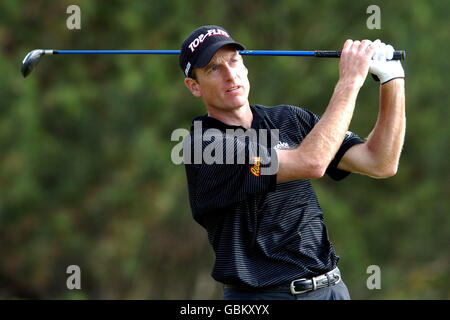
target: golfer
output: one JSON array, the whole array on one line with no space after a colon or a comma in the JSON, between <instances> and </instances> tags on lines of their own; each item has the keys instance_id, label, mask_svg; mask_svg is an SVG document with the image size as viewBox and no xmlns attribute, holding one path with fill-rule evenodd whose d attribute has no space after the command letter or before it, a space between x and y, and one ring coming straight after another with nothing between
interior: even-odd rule
<instances>
[{"instance_id":1,"label":"golfer","mask_svg":"<svg viewBox=\"0 0 450 320\"><path fill-rule=\"evenodd\" d=\"M353 172L376 178L386 178L396 174L405 133L404 71L399 61L390 61L394 48L379 41L345 41L339 63L339 78L323 115L319 117L306 109L289 105L269 106L250 104L248 99L250 88L247 69L239 52L244 46L234 41L228 32L219 26L203 26L192 32L181 46L180 65L185 77L185 85L195 97L200 98L206 107L207 114L194 118L190 134L184 139L184 157L191 210L195 220L206 229L209 241L215 253L215 262L211 277L224 284L223 299L351 299L337 265L339 258L329 240L321 209L310 181L328 175L335 180L341 180ZM380 80L378 120L367 139L363 140L349 130L358 94L369 71Z\"/></svg>"}]
</instances>

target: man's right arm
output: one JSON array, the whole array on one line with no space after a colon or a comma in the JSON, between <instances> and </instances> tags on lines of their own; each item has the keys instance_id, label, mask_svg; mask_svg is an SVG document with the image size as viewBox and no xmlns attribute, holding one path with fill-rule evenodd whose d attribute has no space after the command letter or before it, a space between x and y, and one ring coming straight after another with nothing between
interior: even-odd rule
<instances>
[{"instance_id":1,"label":"man's right arm","mask_svg":"<svg viewBox=\"0 0 450 320\"><path fill-rule=\"evenodd\" d=\"M347 40L344 45L340 60L340 76L329 103L324 113L319 121L296 149L290 150L277 150L278 164L277 182L281 182L298 179L319 178L323 176L328 166L333 159L341 144L349 127L352 118L357 96L368 72L370 61L374 53L374 48L371 41L365 40L361 42L357 41Z\"/></svg>"}]
</instances>

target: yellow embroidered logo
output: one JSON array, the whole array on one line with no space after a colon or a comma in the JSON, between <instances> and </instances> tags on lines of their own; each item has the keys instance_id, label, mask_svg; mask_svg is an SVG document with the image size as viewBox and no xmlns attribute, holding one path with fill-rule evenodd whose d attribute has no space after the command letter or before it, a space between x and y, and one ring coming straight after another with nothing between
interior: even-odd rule
<instances>
[{"instance_id":1,"label":"yellow embroidered logo","mask_svg":"<svg viewBox=\"0 0 450 320\"><path fill-rule=\"evenodd\" d=\"M260 157L253 157L254 163L254 164L250 169L251 172L254 176L259 177L260 175Z\"/></svg>"}]
</instances>

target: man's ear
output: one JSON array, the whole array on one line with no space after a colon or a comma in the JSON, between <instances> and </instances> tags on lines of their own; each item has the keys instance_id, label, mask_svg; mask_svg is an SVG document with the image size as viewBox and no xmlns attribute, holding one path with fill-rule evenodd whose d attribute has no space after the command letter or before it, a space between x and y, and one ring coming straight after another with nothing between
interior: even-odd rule
<instances>
[{"instance_id":1,"label":"man's ear","mask_svg":"<svg viewBox=\"0 0 450 320\"><path fill-rule=\"evenodd\" d=\"M201 92L199 83L195 79L187 77L184 81L186 86L191 92L194 96L198 98L201 96Z\"/></svg>"}]
</instances>

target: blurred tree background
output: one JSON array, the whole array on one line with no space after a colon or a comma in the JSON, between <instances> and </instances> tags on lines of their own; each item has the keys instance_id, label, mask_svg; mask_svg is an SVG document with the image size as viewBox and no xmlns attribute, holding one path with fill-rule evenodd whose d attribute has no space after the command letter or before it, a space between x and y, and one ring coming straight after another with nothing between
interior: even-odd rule
<instances>
[{"instance_id":1,"label":"blurred tree background","mask_svg":"<svg viewBox=\"0 0 450 320\"><path fill-rule=\"evenodd\" d=\"M89 55L44 57L32 74L24 80L19 70L23 57L33 49L177 49L188 34L200 25L217 24L226 28L236 40L245 44L248 49L289 50L340 49L346 39L381 39L399 49L407 49L407 58L403 63L406 74L407 128L405 144L398 174L390 179L378 180L354 174L337 184L328 178L313 181L323 210L330 237L341 259L339 265L353 299L449 299L450 295L449 136L449 84L450 3L446 1L301 1L297 0L265 1L230 0L226 1L171 0L162 1L93 1L5 0L0 3L0 241L0 298L75 299L221 299L221 286L210 277L214 256L204 230L193 221L189 206L184 166L171 162L171 150L180 141L171 141L171 133L178 128L189 129L192 117L207 113L201 101L194 98L185 87L177 56L109 55ZM245 57L252 88L249 102L267 105L288 104L303 106L320 115L325 109L338 77L338 60L288 57ZM374 124L378 110L378 86L369 75L359 95L351 130L366 138ZM66 25L68 5L77 4L81 10L81 30L69 30ZM67 290L68 265L78 265L81 269L81 290ZM369 265L379 265L381 272L381 290L369 290L366 285ZM366 8L374 4L381 8L381 29L368 29Z\"/></svg>"}]
</instances>

